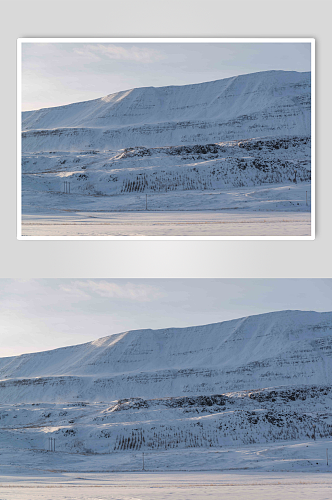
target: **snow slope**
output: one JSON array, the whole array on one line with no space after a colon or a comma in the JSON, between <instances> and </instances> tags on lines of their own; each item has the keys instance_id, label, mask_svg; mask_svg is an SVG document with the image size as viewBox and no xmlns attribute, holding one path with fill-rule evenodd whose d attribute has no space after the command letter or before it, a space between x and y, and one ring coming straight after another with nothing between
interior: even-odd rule
<instances>
[{"instance_id":1,"label":"snow slope","mask_svg":"<svg viewBox=\"0 0 332 500\"><path fill-rule=\"evenodd\" d=\"M2 445L15 448L42 450L49 449L48 440L50 436L56 439L56 450L68 453L108 453L143 450L152 451L163 450L167 451L182 450L190 448L217 448L299 440L332 439L332 417L331 412L332 392L330 386L306 386L299 389L286 388L282 389L269 389L262 391L245 391L206 396L195 396L175 398L147 399L138 398L104 402L69 401L60 403L36 403L0 404L0 436Z\"/></svg>"},{"instance_id":2,"label":"snow slope","mask_svg":"<svg viewBox=\"0 0 332 500\"><path fill-rule=\"evenodd\" d=\"M266 185L277 183L292 185L304 182L309 184L311 177L311 167L310 163L311 147L310 137L293 137L266 138L258 140L237 141L215 144L175 147L155 148L134 148L111 152L71 153L24 153L22 160L23 190L31 192L36 191L62 194L64 190L64 181L70 182L70 194L109 196L132 193L161 193L191 191L202 191ZM202 199L200 208L204 209L204 200Z\"/></svg>"},{"instance_id":3,"label":"snow slope","mask_svg":"<svg viewBox=\"0 0 332 500\"><path fill-rule=\"evenodd\" d=\"M288 71L269 71L238 76L201 84L155 88L137 88L112 94L95 100L22 113L23 151L74 151L94 148L103 149L118 149L127 147L144 146L155 147L188 144L200 144L232 139L244 139L253 137L277 135L310 135L310 116L311 74Z\"/></svg>"},{"instance_id":4,"label":"snow slope","mask_svg":"<svg viewBox=\"0 0 332 500\"><path fill-rule=\"evenodd\" d=\"M173 328L162 330L145 330L131 331L107 337L85 344L48 351L0 359L0 401L64 401L76 397L89 401L108 400L137 397L150 398L200 394L218 394L228 391L254 389L284 385L315 384L330 384L332 379L332 313L324 313L293 311L282 311L244 318L210 325L184 328Z\"/></svg>"}]
</instances>

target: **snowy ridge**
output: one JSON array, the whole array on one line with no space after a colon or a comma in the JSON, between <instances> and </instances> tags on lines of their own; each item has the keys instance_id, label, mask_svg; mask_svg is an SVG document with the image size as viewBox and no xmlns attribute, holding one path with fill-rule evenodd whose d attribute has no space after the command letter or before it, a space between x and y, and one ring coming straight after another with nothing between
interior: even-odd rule
<instances>
[{"instance_id":1,"label":"snowy ridge","mask_svg":"<svg viewBox=\"0 0 332 500\"><path fill-rule=\"evenodd\" d=\"M187 144L200 144L232 139L243 139L271 135L310 135L310 73L301 73L290 71L268 71L234 77L201 84L155 88L151 87L131 89L94 100L53 108L49 108L22 113L23 151L45 151L54 150L69 151L93 148L106 149L117 149L136 146L145 146L154 147Z\"/></svg>"},{"instance_id":2,"label":"snowy ridge","mask_svg":"<svg viewBox=\"0 0 332 500\"><path fill-rule=\"evenodd\" d=\"M283 311L255 316L204 326L158 330L138 330L110 336L86 344L8 358L0 358L0 396L2 401L39 401L67 400L74 397L90 401L134 397L152 398L196 394L217 394L224 391L255 389L284 385L315 384L332 383L332 313L324 313L293 311Z\"/></svg>"}]
</instances>

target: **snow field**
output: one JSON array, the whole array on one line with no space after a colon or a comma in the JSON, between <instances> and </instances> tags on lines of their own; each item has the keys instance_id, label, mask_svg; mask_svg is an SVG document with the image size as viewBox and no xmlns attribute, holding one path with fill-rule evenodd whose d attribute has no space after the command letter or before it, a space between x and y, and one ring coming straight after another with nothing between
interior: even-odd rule
<instances>
[{"instance_id":1,"label":"snow field","mask_svg":"<svg viewBox=\"0 0 332 500\"><path fill-rule=\"evenodd\" d=\"M256 483L249 480L248 484L244 483L235 476L230 478L230 483L219 483L214 476L207 474L201 478L197 478L197 473L193 479L188 474L174 477L168 477L166 481L164 477L154 478L150 474L133 478L127 476L121 478L123 484L111 485L105 485L103 478L90 482L88 477L69 485L65 484L61 485L49 484L26 484L18 485L14 483L0 487L0 500L49 500L55 498L62 500L167 500L200 500L204 498L211 500L223 498L254 500L264 500L268 498L272 500L294 500L294 498L301 500L330 500L332 491L332 483L324 477L316 477L313 481L305 480L297 475L291 475L291 479L286 482L284 478L276 477L276 482L267 480L261 476L255 477ZM187 484L179 483L184 478L188 480ZM89 485L85 485L88 480Z\"/></svg>"},{"instance_id":2,"label":"snow field","mask_svg":"<svg viewBox=\"0 0 332 500\"><path fill-rule=\"evenodd\" d=\"M257 237L282 236L296 236L300 237L311 236L311 215L306 213L277 213L244 214L216 213L210 214L202 213L186 214L174 212L172 214L154 213L114 214L97 213L89 214L80 213L64 215L44 216L33 215L23 216L22 229L22 236L55 237L126 237L184 237L204 237L253 236Z\"/></svg>"},{"instance_id":3,"label":"snow field","mask_svg":"<svg viewBox=\"0 0 332 500\"><path fill-rule=\"evenodd\" d=\"M47 500L51 498L87 500L141 500L146 499L175 500L208 498L212 500L223 497L238 499L263 500L267 498L292 500L296 498L307 500L329 500L332 490L331 466L326 466L325 447L331 447L331 440L318 442L286 443L280 446L273 445L268 447L251 446L233 449L227 449L222 452L203 450L184 451L176 454L163 452L145 455L146 472L142 472L142 456L125 453L108 456L64 455L60 453L44 453L40 458L36 452L22 450L14 454L6 449L0 455L0 500ZM218 457L223 454L228 458L222 462L228 468L218 470L220 463ZM198 463L210 470L203 471L193 470ZM114 466L118 469L124 466L124 470L133 472L110 472ZM10 467L2 465L5 459L7 464L11 463ZM299 467L302 461L307 465ZM151 467L157 467L153 473ZM130 454L131 463L127 460Z\"/></svg>"},{"instance_id":4,"label":"snow field","mask_svg":"<svg viewBox=\"0 0 332 500\"><path fill-rule=\"evenodd\" d=\"M310 194L310 183L302 184L258 186L251 188L233 188L232 190L175 192L163 194L131 194L108 196L80 195L37 191L23 192L23 201L22 235L31 236L197 236L246 236L250 235L259 236L263 235L307 236L311 235Z\"/></svg>"}]
</instances>

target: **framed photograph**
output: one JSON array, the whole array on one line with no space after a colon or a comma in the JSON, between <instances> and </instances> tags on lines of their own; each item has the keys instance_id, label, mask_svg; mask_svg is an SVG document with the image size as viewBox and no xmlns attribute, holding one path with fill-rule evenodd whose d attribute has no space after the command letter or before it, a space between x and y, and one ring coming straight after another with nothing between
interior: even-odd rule
<instances>
[{"instance_id":1,"label":"framed photograph","mask_svg":"<svg viewBox=\"0 0 332 500\"><path fill-rule=\"evenodd\" d=\"M310 38L190 39L181 38L71 39L18 39L18 93L17 98L18 192L17 237L21 239L225 239L290 239L313 240L315 232L315 40Z\"/></svg>"},{"instance_id":2,"label":"framed photograph","mask_svg":"<svg viewBox=\"0 0 332 500\"><path fill-rule=\"evenodd\" d=\"M1 499L6 500L129 500L175 500L228 499L241 500L282 499L325 500L331 497L332 407L332 279L137 279L62 278L16 280L0 279L1 331L0 377L1 452L0 461Z\"/></svg>"}]
</instances>

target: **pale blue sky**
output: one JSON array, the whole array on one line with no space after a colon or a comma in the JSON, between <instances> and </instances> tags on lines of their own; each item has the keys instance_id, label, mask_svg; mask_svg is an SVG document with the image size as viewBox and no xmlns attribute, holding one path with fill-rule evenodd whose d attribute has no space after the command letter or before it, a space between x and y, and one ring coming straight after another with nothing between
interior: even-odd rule
<instances>
[{"instance_id":1,"label":"pale blue sky","mask_svg":"<svg viewBox=\"0 0 332 500\"><path fill-rule=\"evenodd\" d=\"M134 329L180 327L212 323L260 313L289 309L324 311L332 311L332 279L137 279L133 280L121 279L60 279L14 280L0 279L0 357L44 350L87 342L112 334Z\"/></svg>"},{"instance_id":2,"label":"pale blue sky","mask_svg":"<svg viewBox=\"0 0 332 500\"><path fill-rule=\"evenodd\" d=\"M38 109L98 98L116 92L136 87L178 85L206 82L248 73L270 70L310 71L310 44L306 43L111 43L107 44L93 43L22 43L22 110Z\"/></svg>"}]
</instances>

